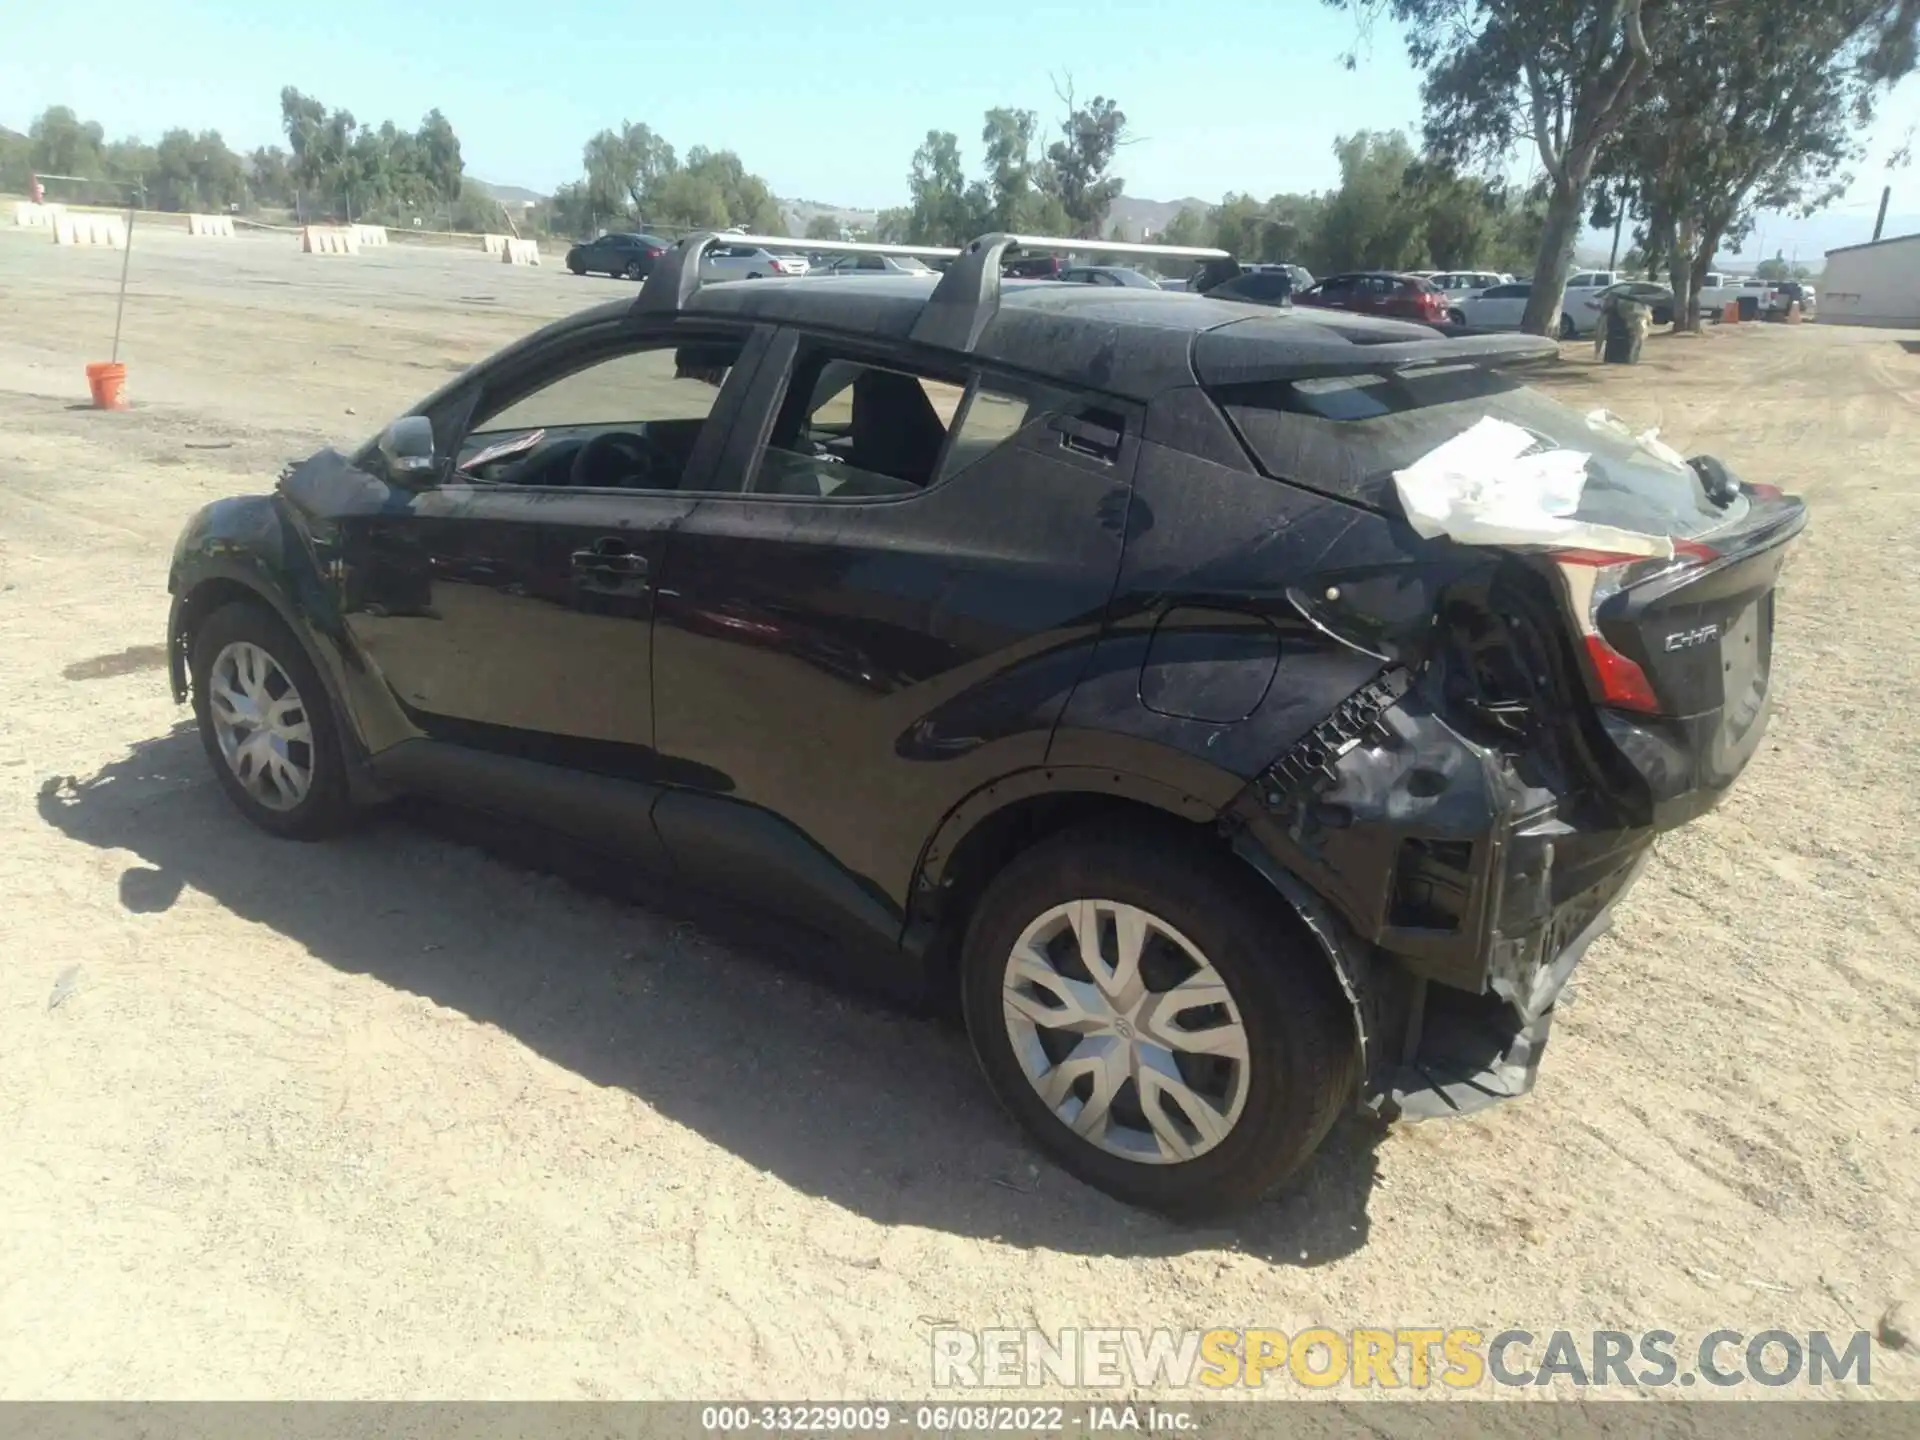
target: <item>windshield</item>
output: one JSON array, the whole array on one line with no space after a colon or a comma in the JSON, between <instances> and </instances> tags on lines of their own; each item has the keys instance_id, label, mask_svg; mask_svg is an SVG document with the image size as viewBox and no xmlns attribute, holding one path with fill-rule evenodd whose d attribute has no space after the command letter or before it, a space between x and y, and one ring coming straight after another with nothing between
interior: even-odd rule
<instances>
[{"instance_id":1,"label":"windshield","mask_svg":"<svg viewBox=\"0 0 1920 1440\"><path fill-rule=\"evenodd\" d=\"M1644 533L1689 537L1716 529L1745 513L1745 499L1722 511L1709 500L1691 468L1660 456L1625 430L1582 414L1507 376L1461 365L1408 374L1379 374L1222 388L1217 398L1266 473L1384 510L1398 508L1392 475L1490 415L1532 432L1542 448L1563 448L1588 454L1587 479L1576 518Z\"/></svg>"}]
</instances>

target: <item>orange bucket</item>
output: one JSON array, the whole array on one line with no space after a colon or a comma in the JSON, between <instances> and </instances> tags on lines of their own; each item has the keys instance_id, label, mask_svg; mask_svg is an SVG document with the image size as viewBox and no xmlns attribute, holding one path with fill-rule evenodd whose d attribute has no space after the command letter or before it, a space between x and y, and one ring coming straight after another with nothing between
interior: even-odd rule
<instances>
[{"instance_id":1,"label":"orange bucket","mask_svg":"<svg viewBox=\"0 0 1920 1440\"><path fill-rule=\"evenodd\" d=\"M94 407L114 410L128 408L123 395L126 366L120 363L98 362L86 365L86 373Z\"/></svg>"}]
</instances>

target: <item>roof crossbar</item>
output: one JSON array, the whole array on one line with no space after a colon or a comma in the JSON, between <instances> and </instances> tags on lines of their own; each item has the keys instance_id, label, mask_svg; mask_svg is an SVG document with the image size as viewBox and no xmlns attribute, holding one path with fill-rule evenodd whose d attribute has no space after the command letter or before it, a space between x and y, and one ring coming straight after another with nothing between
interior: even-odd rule
<instances>
[{"instance_id":1,"label":"roof crossbar","mask_svg":"<svg viewBox=\"0 0 1920 1440\"><path fill-rule=\"evenodd\" d=\"M789 236L769 236L733 231L699 231L681 238L659 256L631 310L634 315L658 315L679 313L700 285L700 262L711 246L755 245L778 251L800 251L839 254L948 258L960 256L960 250L949 247L820 240L798 240Z\"/></svg>"},{"instance_id":2,"label":"roof crossbar","mask_svg":"<svg viewBox=\"0 0 1920 1440\"><path fill-rule=\"evenodd\" d=\"M973 240L946 271L911 332L911 340L941 349L970 352L999 305L1002 265L1008 252L1020 250L1119 255L1161 259L1196 259L1209 262L1208 270L1230 266L1236 276L1239 270L1231 253L1220 249L1021 235L995 232Z\"/></svg>"},{"instance_id":3,"label":"roof crossbar","mask_svg":"<svg viewBox=\"0 0 1920 1440\"><path fill-rule=\"evenodd\" d=\"M951 263L916 322L910 338L933 347L966 353L972 350L999 305L1002 263L1010 252L1029 251L1115 255L1159 260L1188 259L1203 261L1208 282L1239 275L1238 265L1229 251L1215 248L1170 246L1080 238L1031 236L996 232L979 237L960 250L950 247L801 239L734 232L701 231L681 238L660 256L629 313L638 317L680 314L700 286L700 263L712 245L756 245L778 250L951 259Z\"/></svg>"}]
</instances>

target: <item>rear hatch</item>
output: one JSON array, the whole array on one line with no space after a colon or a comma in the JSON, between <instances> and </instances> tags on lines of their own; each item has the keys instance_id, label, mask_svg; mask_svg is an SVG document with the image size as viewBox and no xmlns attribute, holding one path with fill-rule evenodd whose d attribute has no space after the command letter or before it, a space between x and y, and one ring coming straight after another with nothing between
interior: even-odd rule
<instances>
[{"instance_id":1,"label":"rear hatch","mask_svg":"<svg viewBox=\"0 0 1920 1440\"><path fill-rule=\"evenodd\" d=\"M1414 370L1213 387L1216 399L1261 469L1273 475L1388 514L1402 515L1393 475L1490 416L1527 430L1540 450L1574 450L1588 456L1577 508L1571 518L1672 552L1649 557L1645 548L1589 549L1549 543L1496 547L1544 579L1554 591L1595 720L1648 786L1655 825L1677 824L1715 803L1757 748L1768 713L1776 582L1792 540L1806 524L1804 504L1769 487L1743 484L1713 461L1685 462L1662 445L1638 438L1610 418L1579 413L1506 375L1461 363Z\"/></svg>"}]
</instances>

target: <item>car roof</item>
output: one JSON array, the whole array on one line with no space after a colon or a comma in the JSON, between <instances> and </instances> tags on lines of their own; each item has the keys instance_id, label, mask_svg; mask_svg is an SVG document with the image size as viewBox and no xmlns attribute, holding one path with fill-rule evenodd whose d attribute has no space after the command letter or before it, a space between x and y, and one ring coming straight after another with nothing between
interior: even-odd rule
<instances>
[{"instance_id":1,"label":"car roof","mask_svg":"<svg viewBox=\"0 0 1920 1440\"><path fill-rule=\"evenodd\" d=\"M1100 288L1011 280L1002 282L1000 301L972 349L971 358L1144 402L1171 388L1196 383L1233 383L1294 375L1350 373L1437 353L1443 342L1438 332L1422 324L1307 308L1288 310L1157 288ZM812 326L906 342L939 281L910 275L853 275L827 289L801 276L702 285L689 299L681 314ZM1512 349L1513 337L1485 337Z\"/></svg>"}]
</instances>

